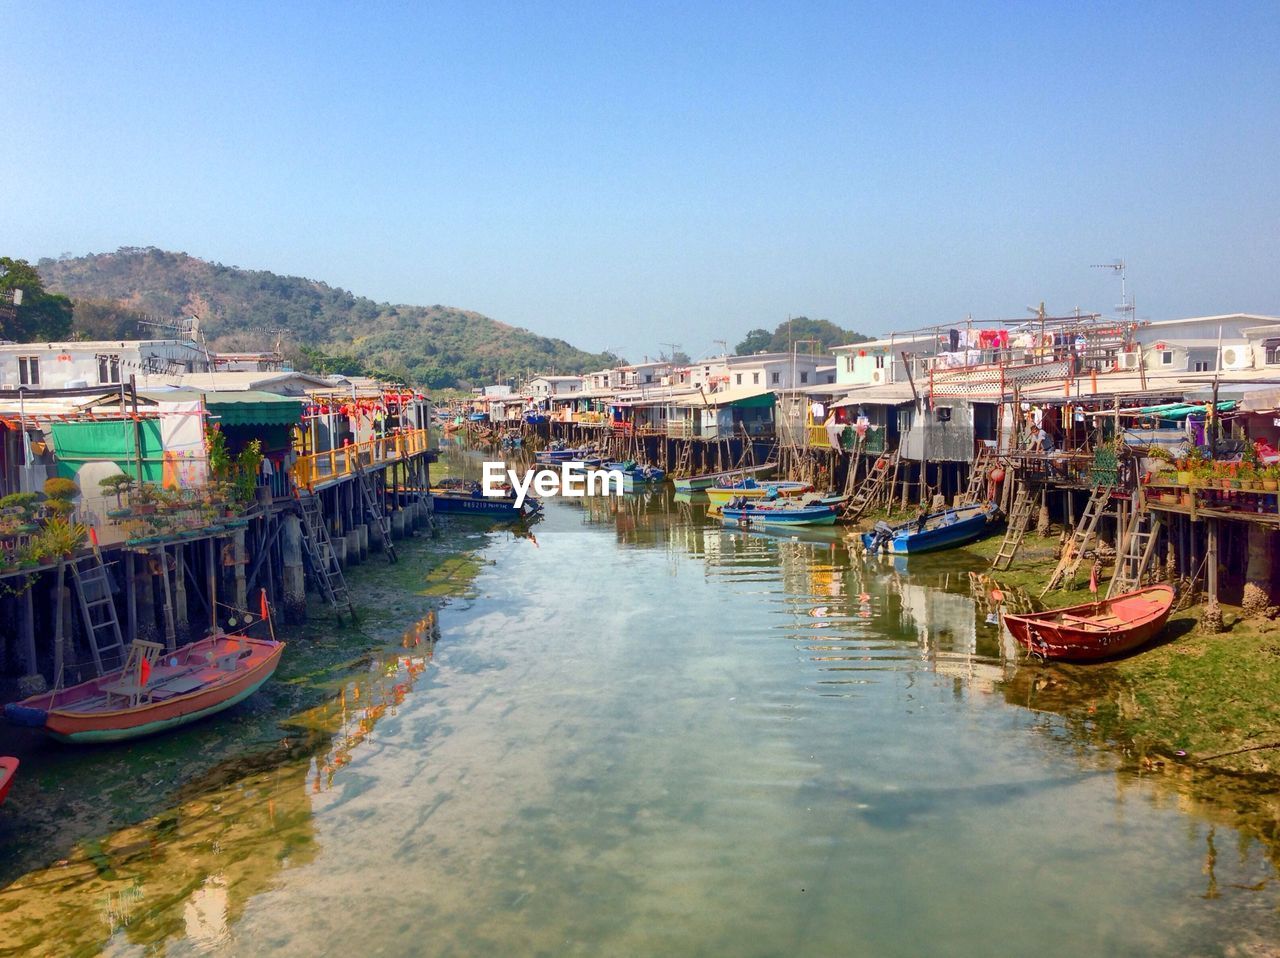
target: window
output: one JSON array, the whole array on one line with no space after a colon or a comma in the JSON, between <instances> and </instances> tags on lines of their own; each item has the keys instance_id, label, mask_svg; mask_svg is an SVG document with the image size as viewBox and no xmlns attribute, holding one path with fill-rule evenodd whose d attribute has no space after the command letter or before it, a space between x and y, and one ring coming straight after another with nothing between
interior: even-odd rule
<instances>
[{"instance_id":1,"label":"window","mask_svg":"<svg viewBox=\"0 0 1280 958\"><path fill-rule=\"evenodd\" d=\"M1162 365L1169 366L1173 364L1173 351L1163 351L1161 354L1161 361Z\"/></svg>"},{"instance_id":2,"label":"window","mask_svg":"<svg viewBox=\"0 0 1280 958\"><path fill-rule=\"evenodd\" d=\"M801 371L800 374L800 383L808 383L809 374L807 371Z\"/></svg>"},{"instance_id":3,"label":"window","mask_svg":"<svg viewBox=\"0 0 1280 958\"><path fill-rule=\"evenodd\" d=\"M1210 371L1210 362L1202 360L1194 362L1194 372L1206 372Z\"/></svg>"},{"instance_id":4,"label":"window","mask_svg":"<svg viewBox=\"0 0 1280 958\"><path fill-rule=\"evenodd\" d=\"M742 385L742 374L738 372L735 376L735 385Z\"/></svg>"},{"instance_id":5,"label":"window","mask_svg":"<svg viewBox=\"0 0 1280 958\"><path fill-rule=\"evenodd\" d=\"M875 367L878 369L883 369L885 357L882 355L877 355L875 358Z\"/></svg>"},{"instance_id":6,"label":"window","mask_svg":"<svg viewBox=\"0 0 1280 958\"><path fill-rule=\"evenodd\" d=\"M1265 357L1264 361L1266 365L1280 365L1280 339L1269 339L1264 341L1263 345L1265 349Z\"/></svg>"},{"instance_id":7,"label":"window","mask_svg":"<svg viewBox=\"0 0 1280 958\"><path fill-rule=\"evenodd\" d=\"M40 385L39 357L19 357L19 381L21 385Z\"/></svg>"},{"instance_id":8,"label":"window","mask_svg":"<svg viewBox=\"0 0 1280 958\"><path fill-rule=\"evenodd\" d=\"M780 380L780 372L773 372L771 375L771 384L775 385L779 384Z\"/></svg>"},{"instance_id":9,"label":"window","mask_svg":"<svg viewBox=\"0 0 1280 958\"><path fill-rule=\"evenodd\" d=\"M854 357L851 355L847 355L845 358L845 362L846 372L852 373L854 370Z\"/></svg>"},{"instance_id":10,"label":"window","mask_svg":"<svg viewBox=\"0 0 1280 958\"><path fill-rule=\"evenodd\" d=\"M835 381L835 374L826 374L826 380L825 380L827 384L833 384Z\"/></svg>"},{"instance_id":11,"label":"window","mask_svg":"<svg viewBox=\"0 0 1280 958\"><path fill-rule=\"evenodd\" d=\"M753 384L760 384L760 372L755 372L751 375L753 375Z\"/></svg>"},{"instance_id":12,"label":"window","mask_svg":"<svg viewBox=\"0 0 1280 958\"><path fill-rule=\"evenodd\" d=\"M952 407L948 406L939 406L935 408L936 421L940 423L946 423L951 421L952 415Z\"/></svg>"},{"instance_id":13,"label":"window","mask_svg":"<svg viewBox=\"0 0 1280 958\"><path fill-rule=\"evenodd\" d=\"M103 384L116 384L120 382L120 357L114 354L97 356L98 374L98 383Z\"/></svg>"}]
</instances>

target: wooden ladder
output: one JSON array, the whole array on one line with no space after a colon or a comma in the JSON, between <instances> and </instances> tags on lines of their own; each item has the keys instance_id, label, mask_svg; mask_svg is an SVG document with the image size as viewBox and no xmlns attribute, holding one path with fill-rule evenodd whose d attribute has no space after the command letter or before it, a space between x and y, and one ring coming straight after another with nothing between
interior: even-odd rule
<instances>
[{"instance_id":1,"label":"wooden ladder","mask_svg":"<svg viewBox=\"0 0 1280 958\"><path fill-rule=\"evenodd\" d=\"M1108 599L1139 588L1153 558L1163 520L1147 511L1141 511L1132 518L1123 543L1117 554L1115 569L1106 594Z\"/></svg>"},{"instance_id":2,"label":"wooden ladder","mask_svg":"<svg viewBox=\"0 0 1280 958\"><path fill-rule=\"evenodd\" d=\"M363 510L370 525L374 530L380 541L385 555L390 563L396 563L398 559L391 535L391 520L380 507L374 494L368 474L357 455L355 473L356 484L363 503Z\"/></svg>"},{"instance_id":3,"label":"wooden ladder","mask_svg":"<svg viewBox=\"0 0 1280 958\"><path fill-rule=\"evenodd\" d=\"M847 471L843 494L845 500L851 499L856 493L860 485L858 478L861 471L862 461L862 449L863 443L861 439L855 439L853 447L849 454L849 466Z\"/></svg>"},{"instance_id":4,"label":"wooden ladder","mask_svg":"<svg viewBox=\"0 0 1280 958\"><path fill-rule=\"evenodd\" d=\"M298 496L304 550L312 569L313 576L327 602L341 615L344 607L354 620L355 613L344 577L330 538L319 497L314 494Z\"/></svg>"},{"instance_id":5,"label":"wooden ladder","mask_svg":"<svg viewBox=\"0 0 1280 958\"><path fill-rule=\"evenodd\" d=\"M987 483L988 477L995 460L991 449L984 445L980 450L971 467L968 479L968 486L959 504L974 504L986 501Z\"/></svg>"},{"instance_id":6,"label":"wooden ladder","mask_svg":"<svg viewBox=\"0 0 1280 958\"><path fill-rule=\"evenodd\" d=\"M68 563L75 583L87 644L99 676L122 666L127 654L112 594L112 580L97 550Z\"/></svg>"},{"instance_id":7,"label":"wooden ladder","mask_svg":"<svg viewBox=\"0 0 1280 958\"><path fill-rule=\"evenodd\" d=\"M991 564L992 570L1006 570L1010 567L1027 531L1034 508L1034 500L1025 483L1018 482L1015 497L1009 515L1005 535L1000 547Z\"/></svg>"},{"instance_id":8,"label":"wooden ladder","mask_svg":"<svg viewBox=\"0 0 1280 958\"><path fill-rule=\"evenodd\" d=\"M885 487L887 478L891 472L896 475L898 451L880 455L869 471L866 478L846 508L846 518L851 521L858 519L870 506L878 500Z\"/></svg>"},{"instance_id":9,"label":"wooden ladder","mask_svg":"<svg viewBox=\"0 0 1280 958\"><path fill-rule=\"evenodd\" d=\"M1102 514L1107 510L1113 487L1109 485L1100 485L1094 488L1080 520L1076 526L1059 562L1041 594L1041 598L1052 590L1072 580L1083 558L1085 546L1095 531Z\"/></svg>"},{"instance_id":10,"label":"wooden ladder","mask_svg":"<svg viewBox=\"0 0 1280 958\"><path fill-rule=\"evenodd\" d=\"M676 463L672 470L671 474L672 478L684 478L690 475L691 465L691 452L692 444L690 440L686 440L682 444Z\"/></svg>"}]
</instances>

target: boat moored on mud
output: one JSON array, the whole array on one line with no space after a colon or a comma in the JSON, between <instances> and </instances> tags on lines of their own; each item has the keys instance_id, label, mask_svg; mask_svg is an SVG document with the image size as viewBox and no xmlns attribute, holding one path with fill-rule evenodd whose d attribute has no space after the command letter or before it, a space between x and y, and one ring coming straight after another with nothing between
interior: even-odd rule
<instances>
[{"instance_id":1,"label":"boat moored on mud","mask_svg":"<svg viewBox=\"0 0 1280 958\"><path fill-rule=\"evenodd\" d=\"M956 547L977 540L990 532L1001 517L1000 509L992 502L958 507L930 514L923 514L919 518L892 526L886 523L878 523L875 529L860 536L862 544L870 553L885 552L895 555L913 554Z\"/></svg>"},{"instance_id":2,"label":"boat moored on mud","mask_svg":"<svg viewBox=\"0 0 1280 958\"><path fill-rule=\"evenodd\" d=\"M19 759L6 756L0 756L0 806L6 799L19 765Z\"/></svg>"},{"instance_id":3,"label":"boat moored on mud","mask_svg":"<svg viewBox=\"0 0 1280 958\"><path fill-rule=\"evenodd\" d=\"M1033 656L1047 660L1088 661L1114 657L1138 648L1155 638L1164 628L1173 606L1175 591L1171 586L1160 584L1100 600L1038 613L1003 616L1005 624L1016 641Z\"/></svg>"},{"instance_id":4,"label":"boat moored on mud","mask_svg":"<svg viewBox=\"0 0 1280 958\"><path fill-rule=\"evenodd\" d=\"M257 639L221 631L172 651L166 651L162 644L135 639L129 647L125 665L87 682L41 694L5 706L5 716L11 724L40 729L57 740L78 744L109 743L137 738L176 728L224 710L252 695L275 671L285 644L273 639Z\"/></svg>"}]
</instances>

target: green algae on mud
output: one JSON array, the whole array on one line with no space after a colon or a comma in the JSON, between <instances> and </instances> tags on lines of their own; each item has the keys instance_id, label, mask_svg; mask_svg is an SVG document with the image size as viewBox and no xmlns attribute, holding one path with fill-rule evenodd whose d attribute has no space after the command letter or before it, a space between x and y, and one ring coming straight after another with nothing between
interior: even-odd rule
<instances>
[{"instance_id":1,"label":"green algae on mud","mask_svg":"<svg viewBox=\"0 0 1280 958\"><path fill-rule=\"evenodd\" d=\"M1273 622L1244 620L1238 609L1223 606L1229 630L1213 636L1200 631L1200 607L1175 608L1160 640L1125 657L1103 664L1061 664L1041 667L1050 680L1072 688L1096 722L1108 718L1109 733L1141 754L1150 753L1194 763L1229 751L1280 742L1280 626ZM1037 597L1058 562L1059 537L1039 538L1029 533L1010 570L990 575L1003 588L1023 588ZM1258 749L1212 759L1212 766L1220 770L1280 775L1280 749ZM1059 606L1090 601L1087 575L1078 575L1069 588L1058 590L1039 600L1042 605ZM965 549L989 561L999 549L998 534ZM1112 569L1104 565L1104 585Z\"/></svg>"},{"instance_id":2,"label":"green algae on mud","mask_svg":"<svg viewBox=\"0 0 1280 958\"><path fill-rule=\"evenodd\" d=\"M1036 668L1033 664L1019 671L1011 690L1015 698L1027 696L1056 705L1052 710L1085 709L1090 722L1106 731L1103 737L1142 756L1148 753L1221 771L1280 776L1280 748L1264 747L1280 744L1280 623L1243 619L1238 609L1223 606L1228 630L1215 636L1200 631L1199 607L1174 610L1161 640L1119 660L1093 665L1058 664L1041 667L1041 685L1027 678ZM1004 538L998 533L966 546L961 552L981 560L990 585L1005 591L1024 590L1042 606L1060 606L1090 601L1088 563L1084 563L1067 587L1038 598L1058 562L1062 542L1057 527L1045 538L1029 529L1009 570L993 572L988 569ZM873 525L879 514L863 518L858 525ZM1111 562L1103 566L1103 582L1110 578Z\"/></svg>"},{"instance_id":3,"label":"green algae on mud","mask_svg":"<svg viewBox=\"0 0 1280 958\"><path fill-rule=\"evenodd\" d=\"M476 554L489 537L447 528L440 536L414 538L398 544L400 562L391 566L378 554L348 571L348 581L357 603L357 623L339 623L326 607L312 600L306 624L277 630L288 645L276 675L257 694L217 718L171 734L113 746L74 748L47 741L32 733L15 732L7 745L22 759L22 788L10 794L0 824L0 888L53 860L71 860L104 836L166 812L178 796L207 788L209 777L230 781L247 770L293 761L325 746L323 726L315 723L315 711L338 698L349 682L376 670L378 663L401 652L406 623L418 624L451 597L465 595L482 564ZM317 737L298 739L299 716Z\"/></svg>"}]
</instances>

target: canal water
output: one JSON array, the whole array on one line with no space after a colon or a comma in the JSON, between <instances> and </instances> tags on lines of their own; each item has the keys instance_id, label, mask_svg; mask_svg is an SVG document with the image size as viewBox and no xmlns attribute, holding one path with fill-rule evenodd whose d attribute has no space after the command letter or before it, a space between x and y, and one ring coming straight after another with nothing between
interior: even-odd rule
<instances>
[{"instance_id":1,"label":"canal water","mask_svg":"<svg viewBox=\"0 0 1280 958\"><path fill-rule=\"evenodd\" d=\"M0 955L905 955L1273 954L1280 937L1276 850L1228 806L1104 743L1083 709L1027 707L1039 679L1012 661L966 571L981 564L959 552L895 563L851 557L837 533L775 536L731 530L668 493L615 500L550 500L542 518L517 534L457 521L440 540L461 557L423 570L442 544L409 545L397 570L365 572L385 590L374 632L393 637L373 653L326 669L311 698L286 691L308 683L306 668L284 673L280 698L125 753L40 752L31 767L49 796L64 788L68 805L93 803L84 779L128 792L115 767L124 759L143 777L150 748L167 761L188 752L212 756L195 782L173 782L158 810L63 845L45 831L0 895ZM12 821L0 825L4 853L17 856L22 832ZM217 752L224 735L247 737L239 761ZM458 593L438 614L428 610L432 590ZM317 625L306 642L342 644Z\"/></svg>"}]
</instances>

